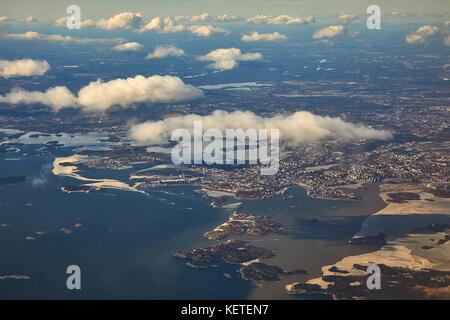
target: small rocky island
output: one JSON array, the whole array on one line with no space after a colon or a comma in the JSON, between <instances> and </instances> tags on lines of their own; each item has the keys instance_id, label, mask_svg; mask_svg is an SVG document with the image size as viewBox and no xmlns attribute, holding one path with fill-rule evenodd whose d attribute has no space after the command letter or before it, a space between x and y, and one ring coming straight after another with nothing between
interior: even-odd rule
<instances>
[{"instance_id":1,"label":"small rocky island","mask_svg":"<svg viewBox=\"0 0 450 320\"><path fill-rule=\"evenodd\" d=\"M69 185L68 186L64 186L60 189L64 192L69 193L81 192L79 193L99 193L105 191L101 188L92 186L82 185L77 186Z\"/></svg>"},{"instance_id":2,"label":"small rocky island","mask_svg":"<svg viewBox=\"0 0 450 320\"><path fill-rule=\"evenodd\" d=\"M228 241L201 248L193 249L187 253L178 252L173 255L177 258L187 260L188 265L192 267L213 267L216 263L223 262L231 264L240 264L260 259L267 259L276 255L273 251L263 248L250 245L248 241L234 240L228 240Z\"/></svg>"},{"instance_id":3,"label":"small rocky island","mask_svg":"<svg viewBox=\"0 0 450 320\"><path fill-rule=\"evenodd\" d=\"M234 212L230 217L228 221L217 227L213 230L205 233L205 237L211 240L221 240L233 236L241 234L246 234L254 236L261 236L281 229L281 224L274 221L268 216L255 216L244 213Z\"/></svg>"},{"instance_id":4,"label":"small rocky island","mask_svg":"<svg viewBox=\"0 0 450 320\"><path fill-rule=\"evenodd\" d=\"M286 271L281 268L277 266L273 266L269 265L259 262L255 262L248 265L245 265L239 269L242 278L246 280L259 281L277 281L281 280L281 275L294 275L292 274L306 275L307 273L306 271L302 270Z\"/></svg>"},{"instance_id":5,"label":"small rocky island","mask_svg":"<svg viewBox=\"0 0 450 320\"><path fill-rule=\"evenodd\" d=\"M270 216L256 216L236 211L231 214L228 221L217 227L213 230L205 233L204 236L210 240L219 241L211 246L193 249L186 253L181 252L177 252L172 255L176 258L186 261L186 265L192 268L201 268L218 267L220 263L235 264L241 265L238 270L240 275L244 280L257 281L279 281L282 275L287 275L298 274L305 275L306 271L302 270L286 271L277 266L269 265L259 261L262 259L269 259L275 256L275 252L268 249L251 245L248 241L233 239L229 239L223 243L221 240L239 235L262 236L271 232L276 232L282 228L281 224L272 220Z\"/></svg>"}]
</instances>

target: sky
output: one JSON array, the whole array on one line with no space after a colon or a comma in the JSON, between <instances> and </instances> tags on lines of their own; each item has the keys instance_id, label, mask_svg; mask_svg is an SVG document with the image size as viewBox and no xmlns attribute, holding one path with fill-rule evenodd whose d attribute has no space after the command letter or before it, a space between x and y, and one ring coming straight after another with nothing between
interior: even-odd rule
<instances>
[{"instance_id":1,"label":"sky","mask_svg":"<svg viewBox=\"0 0 450 320\"><path fill-rule=\"evenodd\" d=\"M12 1L0 0L0 16L8 16L14 18L21 18L32 16L40 20L51 20L65 15L66 7L73 4L80 6L84 18L96 18L109 16L124 11L140 12L145 16L168 15L191 15L206 12L213 14L250 15L259 14L271 14L275 15L284 14L303 16L308 15L335 15L341 11L352 12L364 12L368 5L375 4L381 7L383 12L391 12L395 11L407 13L416 13L436 15L450 14L450 0L444 0L312 0L166 0L162 1L148 0L18 0Z\"/></svg>"}]
</instances>

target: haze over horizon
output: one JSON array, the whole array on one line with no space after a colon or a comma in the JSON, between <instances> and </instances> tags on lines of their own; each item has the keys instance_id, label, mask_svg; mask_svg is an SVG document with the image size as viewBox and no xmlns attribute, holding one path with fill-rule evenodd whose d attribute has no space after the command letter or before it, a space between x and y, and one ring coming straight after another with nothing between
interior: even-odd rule
<instances>
[{"instance_id":1,"label":"haze over horizon","mask_svg":"<svg viewBox=\"0 0 450 320\"><path fill-rule=\"evenodd\" d=\"M396 12L414 15L430 15L449 16L450 12L447 0L424 1L420 0L402 0L398 1L380 0L376 1L368 0L326 0L322 1L306 0L283 0L279 1L267 0L229 0L225 1L215 0L193 0L189 1L177 0L167 0L163 2L138 0L132 0L124 2L102 0L98 1L80 0L75 2L71 0L40 0L38 6L34 0L17 0L1 4L1 15L8 16L18 19L32 16L39 20L52 20L63 15L69 5L75 4L81 7L84 18L101 18L125 11L142 13L146 17L161 15L171 16L199 14L205 12L215 15L225 14L230 15L247 16L259 14L274 15L298 15L303 16L307 15L328 16L335 15L342 11L364 13L368 6L374 4L380 6L384 14Z\"/></svg>"}]
</instances>

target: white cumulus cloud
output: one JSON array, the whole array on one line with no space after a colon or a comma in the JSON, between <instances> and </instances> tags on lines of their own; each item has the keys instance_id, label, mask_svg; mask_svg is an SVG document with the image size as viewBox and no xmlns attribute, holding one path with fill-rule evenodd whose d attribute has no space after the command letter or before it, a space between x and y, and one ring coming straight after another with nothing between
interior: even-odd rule
<instances>
[{"instance_id":1,"label":"white cumulus cloud","mask_svg":"<svg viewBox=\"0 0 450 320\"><path fill-rule=\"evenodd\" d=\"M276 32L264 34L260 34L256 31L249 34L243 35L241 39L242 41L247 42L268 41L270 42L281 41L287 40L287 36L279 33L280 32Z\"/></svg>"},{"instance_id":2,"label":"white cumulus cloud","mask_svg":"<svg viewBox=\"0 0 450 320\"><path fill-rule=\"evenodd\" d=\"M67 87L60 86L51 88L44 92L15 89L6 95L0 97L0 103L19 104L31 104L38 103L50 106L56 111L69 107L75 107L86 111L97 112L105 111L115 106L128 107L138 103L151 103L174 102L198 98L203 95L203 91L193 86L184 83L180 78L172 76L160 76L158 75L147 77L138 74L137 76L124 79L117 79L105 82L98 80L90 83L86 86L80 89L77 96L72 93Z\"/></svg>"},{"instance_id":3,"label":"white cumulus cloud","mask_svg":"<svg viewBox=\"0 0 450 320\"><path fill-rule=\"evenodd\" d=\"M17 104L33 104L37 103L50 106L56 111L60 110L62 108L76 105L77 99L67 87L61 86L55 86L57 87L50 88L44 92L34 91L28 91L20 89L13 89L11 92L4 96L0 96L0 103Z\"/></svg>"},{"instance_id":4,"label":"white cumulus cloud","mask_svg":"<svg viewBox=\"0 0 450 320\"><path fill-rule=\"evenodd\" d=\"M189 20L193 22L200 21L207 21L211 19L210 15L207 13L203 13L199 15L195 15L191 16Z\"/></svg>"},{"instance_id":5,"label":"white cumulus cloud","mask_svg":"<svg viewBox=\"0 0 450 320\"><path fill-rule=\"evenodd\" d=\"M90 110L97 111L103 111L108 109L113 106L128 106L135 103L150 102L148 103L167 102L173 102L192 99L200 97L203 94L201 90L190 85L186 85L180 78L171 76L161 76L157 75L149 77L139 75L133 78L121 79L117 79L106 82L99 80L92 82L80 90L78 96L78 101L81 106Z\"/></svg>"},{"instance_id":6,"label":"white cumulus cloud","mask_svg":"<svg viewBox=\"0 0 450 320\"><path fill-rule=\"evenodd\" d=\"M207 21L211 20L212 18L207 12L198 15L188 16L177 16L175 19L178 21L183 20L192 22Z\"/></svg>"},{"instance_id":7,"label":"white cumulus cloud","mask_svg":"<svg viewBox=\"0 0 450 320\"><path fill-rule=\"evenodd\" d=\"M81 28L93 27L97 24L91 19L83 19L85 20L81 20L80 23ZM67 19L70 17L64 16L66 17L62 17L56 20L55 19L54 25L60 27L66 27L67 25Z\"/></svg>"},{"instance_id":8,"label":"white cumulus cloud","mask_svg":"<svg viewBox=\"0 0 450 320\"><path fill-rule=\"evenodd\" d=\"M147 59L158 59L172 56L179 57L185 55L185 51L174 46L170 46L168 45L166 46L157 46L153 52L148 54L146 58Z\"/></svg>"},{"instance_id":9,"label":"white cumulus cloud","mask_svg":"<svg viewBox=\"0 0 450 320\"><path fill-rule=\"evenodd\" d=\"M313 39L319 40L322 39L328 39L333 38L337 36L343 35L347 33L347 31L344 26L340 25L331 25L317 31L313 34Z\"/></svg>"},{"instance_id":10,"label":"white cumulus cloud","mask_svg":"<svg viewBox=\"0 0 450 320\"><path fill-rule=\"evenodd\" d=\"M5 60L0 60L0 76L4 77L25 76L29 76L42 75L46 73L50 68L48 62L44 60L21 59L19 60L11 60L13 61Z\"/></svg>"},{"instance_id":11,"label":"white cumulus cloud","mask_svg":"<svg viewBox=\"0 0 450 320\"><path fill-rule=\"evenodd\" d=\"M37 19L31 16L29 16L25 18L24 21L24 22L29 23L33 23L37 22Z\"/></svg>"},{"instance_id":12,"label":"white cumulus cloud","mask_svg":"<svg viewBox=\"0 0 450 320\"><path fill-rule=\"evenodd\" d=\"M143 15L139 13L127 12L123 12L106 19L103 19L97 22L97 27L108 30L121 29L129 29L136 30L141 28L143 21Z\"/></svg>"},{"instance_id":13,"label":"white cumulus cloud","mask_svg":"<svg viewBox=\"0 0 450 320\"><path fill-rule=\"evenodd\" d=\"M137 42L128 42L118 45L114 46L113 49L115 51L138 51L143 49L144 47L143 45Z\"/></svg>"},{"instance_id":14,"label":"white cumulus cloud","mask_svg":"<svg viewBox=\"0 0 450 320\"><path fill-rule=\"evenodd\" d=\"M0 16L0 22L8 22L12 20L10 17L6 16Z\"/></svg>"},{"instance_id":15,"label":"white cumulus cloud","mask_svg":"<svg viewBox=\"0 0 450 320\"><path fill-rule=\"evenodd\" d=\"M342 24L346 24L350 22L358 19L360 17L356 14L351 14L343 12L341 12L338 18L339 20Z\"/></svg>"},{"instance_id":16,"label":"white cumulus cloud","mask_svg":"<svg viewBox=\"0 0 450 320\"><path fill-rule=\"evenodd\" d=\"M201 61L208 61L212 62L208 67L218 70L229 70L234 68L239 65L239 61L251 61L260 60L263 56L259 53L249 53L243 54L240 49L236 48L229 48L225 49L217 49L212 51L205 55L198 58Z\"/></svg>"},{"instance_id":17,"label":"white cumulus cloud","mask_svg":"<svg viewBox=\"0 0 450 320\"><path fill-rule=\"evenodd\" d=\"M301 25L313 23L315 22L315 17L310 16L302 17L298 17L286 15L272 16L274 15L257 15L248 18L247 21L248 23L263 24L286 25Z\"/></svg>"},{"instance_id":18,"label":"white cumulus cloud","mask_svg":"<svg viewBox=\"0 0 450 320\"><path fill-rule=\"evenodd\" d=\"M349 140L370 139L389 139L393 137L389 131L373 129L363 125L350 123L338 118L319 116L306 111L297 112L287 115L281 114L270 117L263 117L249 111L241 111L229 112L217 110L211 114L204 116L194 114L167 118L163 120L138 124L132 126L129 131L130 137L139 142L149 144L158 144L167 142L170 138L173 131L180 128L183 128L193 132L194 121L202 121L203 126L203 130L214 129L220 129L223 133L227 129L269 129L267 130L278 129L280 132L280 139L287 145L297 145L301 143L319 141L325 139L332 139L336 140L345 139Z\"/></svg>"},{"instance_id":19,"label":"white cumulus cloud","mask_svg":"<svg viewBox=\"0 0 450 320\"><path fill-rule=\"evenodd\" d=\"M425 25L420 27L415 31L410 33L406 36L406 42L410 44L419 44L423 43L432 38L438 35L440 31L438 27Z\"/></svg>"},{"instance_id":20,"label":"white cumulus cloud","mask_svg":"<svg viewBox=\"0 0 450 320\"><path fill-rule=\"evenodd\" d=\"M158 17L155 17L146 24L140 30L141 32L150 31L156 31L162 33L175 33L182 32L186 30L186 26L182 24L179 24L175 18L171 17L170 16L163 19L161 17L157 16Z\"/></svg>"},{"instance_id":21,"label":"white cumulus cloud","mask_svg":"<svg viewBox=\"0 0 450 320\"><path fill-rule=\"evenodd\" d=\"M222 22L232 22L239 21L240 19L239 17L232 15L223 14L216 17L216 20Z\"/></svg>"},{"instance_id":22,"label":"white cumulus cloud","mask_svg":"<svg viewBox=\"0 0 450 320\"><path fill-rule=\"evenodd\" d=\"M215 27L211 25L196 25L194 26L190 26L189 29L192 33L198 36L204 37L208 37L215 34L222 33L226 34L230 32L229 31L223 28L217 27Z\"/></svg>"},{"instance_id":23,"label":"white cumulus cloud","mask_svg":"<svg viewBox=\"0 0 450 320\"><path fill-rule=\"evenodd\" d=\"M160 31L163 26L163 21L161 17L157 16L158 17L155 17L145 24L141 31L145 31L149 30L152 31Z\"/></svg>"}]
</instances>

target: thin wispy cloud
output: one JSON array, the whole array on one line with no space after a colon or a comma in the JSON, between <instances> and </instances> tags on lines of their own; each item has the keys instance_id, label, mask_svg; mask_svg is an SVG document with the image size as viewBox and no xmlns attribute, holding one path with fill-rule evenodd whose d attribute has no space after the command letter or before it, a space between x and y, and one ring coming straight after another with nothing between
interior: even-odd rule
<instances>
[{"instance_id":1,"label":"thin wispy cloud","mask_svg":"<svg viewBox=\"0 0 450 320\"><path fill-rule=\"evenodd\" d=\"M238 16L232 15L223 14L216 17L216 20L220 22L234 22L242 20Z\"/></svg>"},{"instance_id":2,"label":"thin wispy cloud","mask_svg":"<svg viewBox=\"0 0 450 320\"><path fill-rule=\"evenodd\" d=\"M31 177L31 183L33 187L41 187L48 184L49 180L49 176L50 176L52 172L53 166L52 164L47 164L43 166L42 166L38 175L34 176Z\"/></svg>"},{"instance_id":3,"label":"thin wispy cloud","mask_svg":"<svg viewBox=\"0 0 450 320\"><path fill-rule=\"evenodd\" d=\"M33 41L60 42L66 43L83 44L103 44L108 45L115 44L119 44L123 42L123 39L96 38L82 38L69 36L65 36L58 34L44 34L32 31L27 31L29 32L20 33L0 34L0 39L3 40Z\"/></svg>"},{"instance_id":4,"label":"thin wispy cloud","mask_svg":"<svg viewBox=\"0 0 450 320\"><path fill-rule=\"evenodd\" d=\"M233 22L241 20L240 18L234 15L230 15L224 14L216 16L213 16L208 13L205 12L197 15L187 16L178 16L174 18L178 21L179 21L195 23L202 22Z\"/></svg>"},{"instance_id":5,"label":"thin wispy cloud","mask_svg":"<svg viewBox=\"0 0 450 320\"><path fill-rule=\"evenodd\" d=\"M311 16L302 17L298 17L286 15L272 16L274 15L258 15L250 17L245 20L249 23L262 24L285 25L303 25L313 23L316 21L315 17Z\"/></svg>"}]
</instances>

